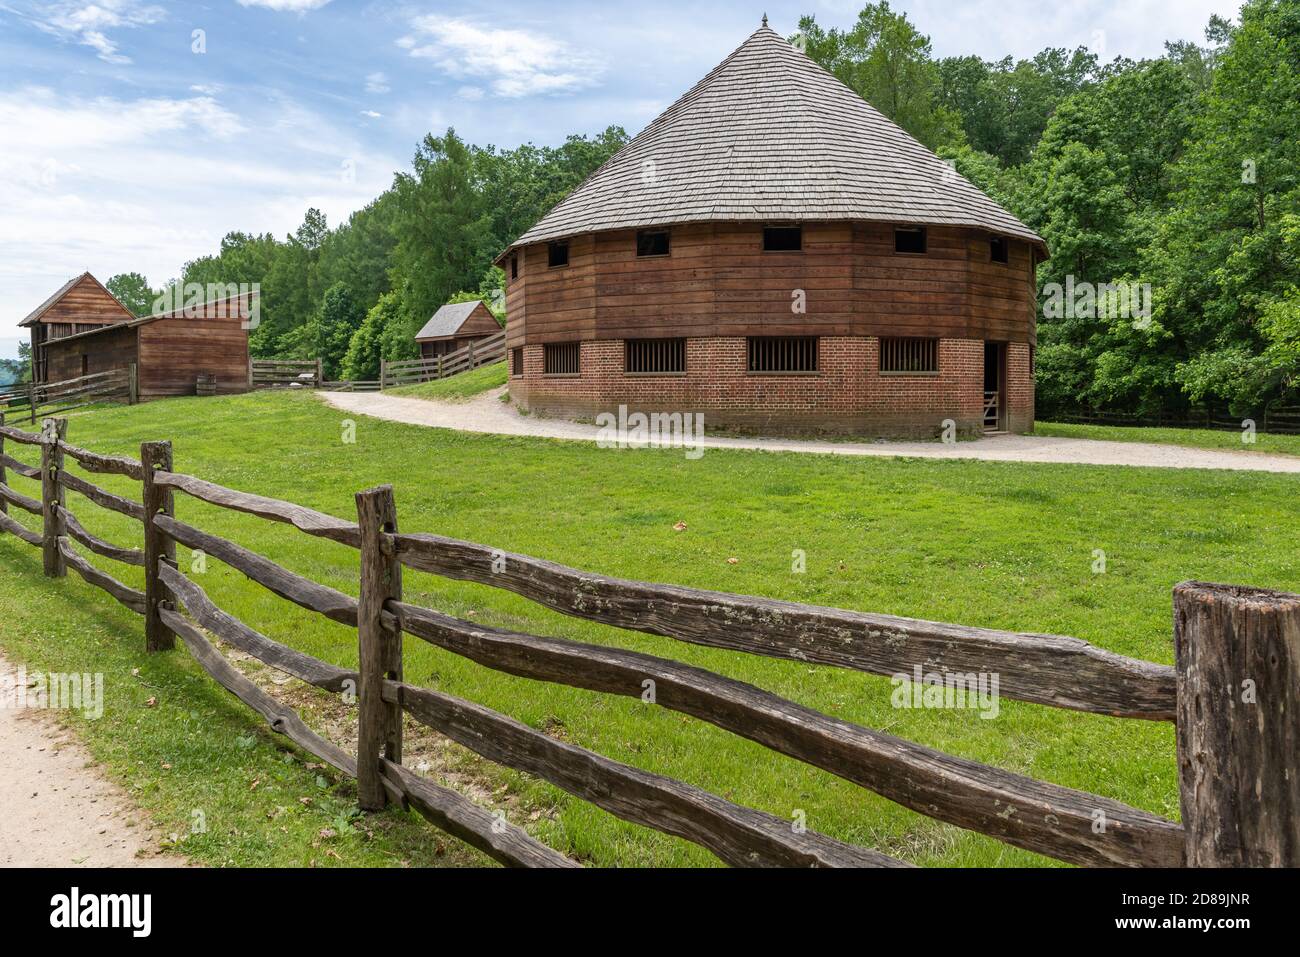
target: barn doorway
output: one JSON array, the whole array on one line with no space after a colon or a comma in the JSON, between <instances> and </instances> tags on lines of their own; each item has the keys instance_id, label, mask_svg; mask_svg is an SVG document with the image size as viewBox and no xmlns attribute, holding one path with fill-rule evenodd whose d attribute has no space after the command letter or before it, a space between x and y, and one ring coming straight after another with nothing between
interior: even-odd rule
<instances>
[{"instance_id":1,"label":"barn doorway","mask_svg":"<svg viewBox=\"0 0 1300 957\"><path fill-rule=\"evenodd\" d=\"M999 342L984 342L984 413L983 424L985 433L1006 432L1006 344Z\"/></svg>"}]
</instances>

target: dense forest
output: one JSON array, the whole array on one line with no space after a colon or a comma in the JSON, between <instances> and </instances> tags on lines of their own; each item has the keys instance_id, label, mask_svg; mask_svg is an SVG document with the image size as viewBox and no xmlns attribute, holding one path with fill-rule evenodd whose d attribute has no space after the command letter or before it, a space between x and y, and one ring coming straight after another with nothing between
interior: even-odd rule
<instances>
[{"instance_id":1,"label":"dense forest","mask_svg":"<svg viewBox=\"0 0 1300 957\"><path fill-rule=\"evenodd\" d=\"M1029 60L933 57L928 37L886 2L867 4L849 30L824 29L809 15L792 41L1045 237L1053 257L1039 269L1039 285L1133 283L1151 290L1151 315L1099 318L1071 309L1041 315L1037 367L1040 415L1086 407L1116 411L1177 413L1201 402L1254 410L1269 400L1293 395L1300 367L1300 0L1248 0L1237 24L1212 18L1202 40L1168 42L1160 59L1102 61L1086 49L1047 49ZM375 378L380 360L414 356L413 334L441 303L479 295L500 310L502 277L491 259L628 140L624 130L613 126L596 137L572 136L559 148L523 146L509 150L466 144L451 130L424 138L409 172L398 173L390 189L334 229L313 209L291 236L230 233L214 254L186 263L180 283L260 283L263 319L252 340L257 356L323 356L330 377ZM157 294L138 273L114 277L109 287L142 314Z\"/></svg>"}]
</instances>

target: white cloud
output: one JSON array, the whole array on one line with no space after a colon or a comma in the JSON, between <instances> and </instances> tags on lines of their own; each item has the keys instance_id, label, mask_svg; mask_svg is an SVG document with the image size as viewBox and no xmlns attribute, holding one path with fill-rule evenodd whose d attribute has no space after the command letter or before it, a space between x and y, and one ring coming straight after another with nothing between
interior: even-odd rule
<instances>
[{"instance_id":1,"label":"white cloud","mask_svg":"<svg viewBox=\"0 0 1300 957\"><path fill-rule=\"evenodd\" d=\"M367 75L365 85L365 91L374 94L384 94L390 92L390 87L387 76L382 72L375 72Z\"/></svg>"},{"instance_id":2,"label":"white cloud","mask_svg":"<svg viewBox=\"0 0 1300 957\"><path fill-rule=\"evenodd\" d=\"M363 110L360 115L373 119L382 118L383 114L372 110Z\"/></svg>"},{"instance_id":3,"label":"white cloud","mask_svg":"<svg viewBox=\"0 0 1300 957\"><path fill-rule=\"evenodd\" d=\"M111 30L144 26L159 22L166 17L166 11L160 6L135 0L98 0L92 3L64 0L60 2L36 4L19 13L44 32L94 49L102 60L115 64L131 63L131 58L118 52L118 45L107 33Z\"/></svg>"},{"instance_id":4,"label":"white cloud","mask_svg":"<svg viewBox=\"0 0 1300 957\"><path fill-rule=\"evenodd\" d=\"M185 261L216 252L222 237L231 230L282 235L295 229L310 205L322 209L335 224L387 188L400 161L372 152L345 127L287 100L273 100L266 115L241 116L210 96L127 100L109 97L82 99L39 87L0 88L0 129L5 130L6 146L0 153L0 287L7 291L0 303L0 338L16 336L15 324L68 278L88 269L105 281L117 272L140 270L156 285L178 275Z\"/></svg>"},{"instance_id":5,"label":"white cloud","mask_svg":"<svg viewBox=\"0 0 1300 957\"><path fill-rule=\"evenodd\" d=\"M281 12L292 12L303 13L320 8L328 4L331 0L237 0L242 7L258 7Z\"/></svg>"},{"instance_id":6,"label":"white cloud","mask_svg":"<svg viewBox=\"0 0 1300 957\"><path fill-rule=\"evenodd\" d=\"M413 34L400 39L397 44L414 57L432 59L439 68L455 78L481 77L487 79L491 91L500 97L515 98L538 94L570 92L594 85L604 69L602 62L593 56L574 50L566 44L549 36L516 29L503 29L481 26L464 19L425 14L412 20Z\"/></svg>"}]
</instances>

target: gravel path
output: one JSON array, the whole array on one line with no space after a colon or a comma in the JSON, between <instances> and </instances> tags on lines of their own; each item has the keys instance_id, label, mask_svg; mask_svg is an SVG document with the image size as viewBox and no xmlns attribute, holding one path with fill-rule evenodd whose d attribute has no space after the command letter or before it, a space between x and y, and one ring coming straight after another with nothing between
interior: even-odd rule
<instances>
[{"instance_id":1,"label":"gravel path","mask_svg":"<svg viewBox=\"0 0 1300 957\"><path fill-rule=\"evenodd\" d=\"M89 755L67 729L60 727L49 711L18 710L5 701L0 708L0 867L66 867L177 866L181 861L155 856L156 841L126 796L98 774ZM0 656L0 687L9 688L16 669Z\"/></svg>"},{"instance_id":2,"label":"gravel path","mask_svg":"<svg viewBox=\"0 0 1300 957\"><path fill-rule=\"evenodd\" d=\"M1174 468L1185 468L1300 473L1300 456L1272 455L1260 452L1199 449L1172 445L1015 435L992 436L976 441L947 445L937 442L879 442L869 443L770 438L733 438L707 435L707 420L704 448L730 448L858 456L909 457ZM597 426L565 420L521 415L499 398L503 390L495 390L467 401L437 401L372 393L319 393L326 402L343 411L404 423L482 433L596 441Z\"/></svg>"}]
</instances>

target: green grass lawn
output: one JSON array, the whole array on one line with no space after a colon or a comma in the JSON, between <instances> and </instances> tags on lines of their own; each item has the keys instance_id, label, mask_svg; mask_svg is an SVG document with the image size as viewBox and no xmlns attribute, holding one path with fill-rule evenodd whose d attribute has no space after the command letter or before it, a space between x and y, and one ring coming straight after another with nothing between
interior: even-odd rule
<instances>
[{"instance_id":1,"label":"green grass lawn","mask_svg":"<svg viewBox=\"0 0 1300 957\"><path fill-rule=\"evenodd\" d=\"M73 418L69 440L105 452L137 454L140 440L172 439L177 470L352 518L355 491L387 481L394 484L401 528L460 537L609 574L982 626L1071 634L1123 654L1172 663L1170 588L1190 578L1300 590L1300 502L1290 475L822 456L715 450L692 462L677 450L601 450L586 444L456 433L355 417L355 443L345 443L349 417L308 394L261 393L242 397L171 400ZM53 670L104 670L111 700L102 721L76 723L94 753L167 831L184 831L197 801L210 808L208 833L181 842L198 861L244 863L460 863L477 859L431 828L392 811L366 820L374 833L319 839L354 797L352 786L296 757L179 651L146 659L140 620L79 579L53 583L41 577L39 552L11 537L0 537L0 643L14 658ZM708 668L855 722L960 755L1178 817L1173 726L1068 712L1005 700L995 721L968 711L904 711L891 708L889 679L695 646L569 619L506 592L406 572L406 599L476 621L644 651ZM907 811L848 783L684 716L630 700L502 676L406 636L406 679L476 701L618 760L678 778L788 819L802 810L810 828L926 865L1036 865L1045 859ZM420 740L407 763L427 759L441 778L492 804L557 848L599 865L716 865L707 851L618 820L547 785L469 757L457 747ZM196 579L221 606L270 636L340 665L356 666L355 633L290 605L212 560ZM357 591L356 553L287 528L177 496L179 517L350 594ZM121 543L138 542L140 527L69 494L71 506L91 531ZM309 723L351 727L324 703L307 715ZM127 479L96 477L115 490L135 491ZM806 573L793 572L792 552L806 551ZM1092 573L1096 549L1106 552L1106 573ZM121 569L119 577L139 586L138 570Z\"/></svg>"},{"instance_id":2,"label":"green grass lawn","mask_svg":"<svg viewBox=\"0 0 1300 957\"><path fill-rule=\"evenodd\" d=\"M1132 442L1162 443L1188 447L1281 454L1300 455L1300 435L1289 435L1256 433L1254 443L1243 442L1243 432L1198 429L1110 426L1036 422L1034 431L1035 435L1046 436Z\"/></svg>"},{"instance_id":3,"label":"green grass lawn","mask_svg":"<svg viewBox=\"0 0 1300 957\"><path fill-rule=\"evenodd\" d=\"M507 363L503 361L486 365L445 379L384 390L387 394L410 397L446 400L464 400L505 385L507 381Z\"/></svg>"}]
</instances>

